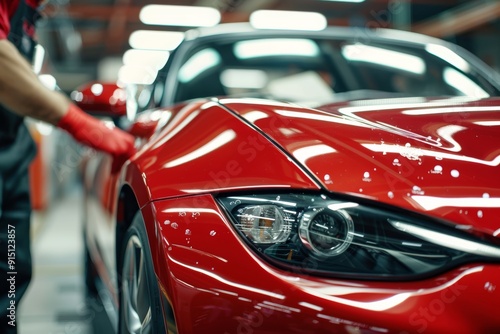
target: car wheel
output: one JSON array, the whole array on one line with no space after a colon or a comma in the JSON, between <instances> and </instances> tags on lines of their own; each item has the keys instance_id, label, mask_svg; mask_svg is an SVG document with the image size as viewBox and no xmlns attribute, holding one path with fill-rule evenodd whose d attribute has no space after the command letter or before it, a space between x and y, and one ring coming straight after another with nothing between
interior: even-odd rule
<instances>
[{"instance_id":1,"label":"car wheel","mask_svg":"<svg viewBox=\"0 0 500 334\"><path fill-rule=\"evenodd\" d=\"M119 334L129 333L165 333L161 311L159 290L152 264L152 258L142 215L138 212L135 217L132 224L125 234L124 242L122 248L120 261L121 267L120 294Z\"/></svg>"}]
</instances>

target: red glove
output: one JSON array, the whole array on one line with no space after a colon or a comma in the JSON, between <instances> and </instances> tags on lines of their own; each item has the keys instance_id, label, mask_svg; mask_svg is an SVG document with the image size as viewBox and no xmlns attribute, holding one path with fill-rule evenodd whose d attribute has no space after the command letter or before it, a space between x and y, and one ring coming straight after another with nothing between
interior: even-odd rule
<instances>
[{"instance_id":1,"label":"red glove","mask_svg":"<svg viewBox=\"0 0 500 334\"><path fill-rule=\"evenodd\" d=\"M101 121L87 114L74 104L70 104L68 111L61 119L57 125L60 128L65 130L69 133L79 142L100 151L108 153L113 157L112 173L117 172L126 160L136 152L134 145L134 137L128 133L123 131L118 128L109 128Z\"/></svg>"}]
</instances>

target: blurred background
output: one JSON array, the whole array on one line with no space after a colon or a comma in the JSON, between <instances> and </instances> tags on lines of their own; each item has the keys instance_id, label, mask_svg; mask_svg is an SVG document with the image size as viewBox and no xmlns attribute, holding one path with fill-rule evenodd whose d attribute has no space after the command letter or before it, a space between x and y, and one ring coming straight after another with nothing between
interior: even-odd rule
<instances>
[{"instance_id":1,"label":"blurred background","mask_svg":"<svg viewBox=\"0 0 500 334\"><path fill-rule=\"evenodd\" d=\"M54 76L59 87L65 91L70 91L80 84L94 79L109 80L117 79L118 71L123 64L123 54L132 47L129 41L132 33L141 30L184 31L196 24L201 24L201 15L195 13L191 18L196 23L163 21L164 26L144 23L148 21L147 13L141 11L146 6L152 4L161 4L191 6L204 6L216 9L220 12L220 23L248 21L253 12L259 10L308 11L320 13L325 16L328 25L376 28L391 28L415 31L451 41L465 48L478 56L497 70L500 66L500 43L498 43L498 33L500 29L500 1L494 0L350 0L335 1L317 0L199 0L158 1L142 0L51 0L44 9L47 18L38 29L39 39L44 48L51 63L47 71Z\"/></svg>"},{"instance_id":2,"label":"blurred background","mask_svg":"<svg viewBox=\"0 0 500 334\"><path fill-rule=\"evenodd\" d=\"M210 26L223 23L252 21L262 10L284 11L285 15L298 12L312 12L321 14L326 25L372 28L390 28L417 32L443 39L459 45L476 55L498 72L500 68L500 0L267 0L180 0L176 1L124 0L50 0L43 9L44 18L37 30L40 45L38 61L35 68L43 82L51 89L61 90L70 95L80 85L92 81L118 82L123 85L138 86L151 84L158 67L165 63L181 32L196 26ZM19 318L21 334L42 333L111 333L106 314L107 303L85 296L82 277L81 192L79 184L79 163L85 149L75 144L67 135L39 122L30 121L31 129L39 148L39 153L31 168L32 201L35 211L32 228L32 241L35 271L33 282L21 306ZM173 45L158 46L158 37L148 37L160 32L169 32ZM145 57L138 51L148 49L165 48L150 59ZM178 7L156 7L152 5L186 6L203 12L177 12Z\"/></svg>"}]
</instances>

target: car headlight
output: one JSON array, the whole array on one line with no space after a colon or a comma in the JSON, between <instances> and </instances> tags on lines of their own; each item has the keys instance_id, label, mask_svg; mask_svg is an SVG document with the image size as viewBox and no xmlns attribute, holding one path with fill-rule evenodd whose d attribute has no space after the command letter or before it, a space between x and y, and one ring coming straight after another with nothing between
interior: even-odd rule
<instances>
[{"instance_id":1,"label":"car headlight","mask_svg":"<svg viewBox=\"0 0 500 334\"><path fill-rule=\"evenodd\" d=\"M218 201L226 211L236 229L247 243L259 254L272 263L293 271L298 270L313 274L360 279L414 279L443 271L464 263L475 261L500 261L500 247L457 228L450 224L426 216L387 207L381 207L366 201L362 203L331 198L324 195L292 194L260 194L219 197Z\"/></svg>"}]
</instances>

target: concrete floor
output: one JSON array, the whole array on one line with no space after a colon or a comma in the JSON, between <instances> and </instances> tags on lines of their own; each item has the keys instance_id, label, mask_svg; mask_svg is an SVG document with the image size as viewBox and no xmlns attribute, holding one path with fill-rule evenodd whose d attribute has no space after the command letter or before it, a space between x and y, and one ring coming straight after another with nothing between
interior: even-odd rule
<instances>
[{"instance_id":1,"label":"concrete floor","mask_svg":"<svg viewBox=\"0 0 500 334\"><path fill-rule=\"evenodd\" d=\"M82 203L80 190L76 188L68 192L62 199L57 201L45 212L35 212L32 221L32 251L34 271L33 279L25 297L20 303L18 329L20 334L73 334L112 333L106 314L99 300L86 296L85 292L82 272L83 244L81 229Z\"/></svg>"}]
</instances>

